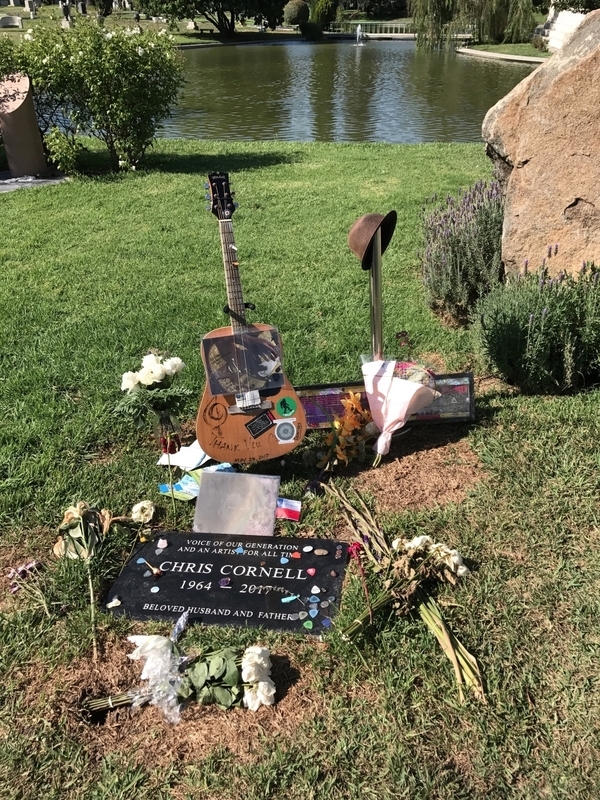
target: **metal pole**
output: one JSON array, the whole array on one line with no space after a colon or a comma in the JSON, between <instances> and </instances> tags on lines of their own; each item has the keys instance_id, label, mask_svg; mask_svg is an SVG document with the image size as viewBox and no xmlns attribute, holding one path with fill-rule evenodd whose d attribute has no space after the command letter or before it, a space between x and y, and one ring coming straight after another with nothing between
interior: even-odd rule
<instances>
[{"instance_id":1,"label":"metal pole","mask_svg":"<svg viewBox=\"0 0 600 800\"><path fill-rule=\"evenodd\" d=\"M381 228L378 228L373 239L372 262L370 274L371 318L372 352L373 361L383 360L382 304L382 292L381 269L382 258L381 247Z\"/></svg>"}]
</instances>

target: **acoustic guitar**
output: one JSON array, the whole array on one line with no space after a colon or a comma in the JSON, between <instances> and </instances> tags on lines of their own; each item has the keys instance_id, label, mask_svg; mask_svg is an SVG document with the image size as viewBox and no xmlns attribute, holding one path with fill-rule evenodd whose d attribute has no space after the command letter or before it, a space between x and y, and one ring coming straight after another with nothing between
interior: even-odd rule
<instances>
[{"instance_id":1,"label":"acoustic guitar","mask_svg":"<svg viewBox=\"0 0 600 800\"><path fill-rule=\"evenodd\" d=\"M208 175L211 211L218 218L226 282L227 304L224 310L232 324L212 331L202 338L201 353L206 375L206 383L199 408L196 427L197 437L202 449L215 460L241 463L278 458L295 448L305 436L306 418L302 404L283 371L283 358L280 337L276 328L265 324L248 324L245 312L255 306L244 302L240 279L239 266L231 219L235 209L226 172Z\"/></svg>"}]
</instances>

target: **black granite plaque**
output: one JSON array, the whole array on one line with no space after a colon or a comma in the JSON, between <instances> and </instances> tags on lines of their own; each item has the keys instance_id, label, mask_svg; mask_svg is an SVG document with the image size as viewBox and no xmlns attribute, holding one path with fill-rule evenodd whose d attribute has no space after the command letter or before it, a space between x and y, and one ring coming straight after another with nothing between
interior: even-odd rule
<instances>
[{"instance_id":1,"label":"black granite plaque","mask_svg":"<svg viewBox=\"0 0 600 800\"><path fill-rule=\"evenodd\" d=\"M187 609L190 613L189 621L212 625L252 626L321 635L334 624L333 619L338 609L347 553L347 544L331 540L249 537L171 532L159 532L152 541L139 545L106 597L107 608L115 615L126 614L137 619L176 619Z\"/></svg>"}]
</instances>

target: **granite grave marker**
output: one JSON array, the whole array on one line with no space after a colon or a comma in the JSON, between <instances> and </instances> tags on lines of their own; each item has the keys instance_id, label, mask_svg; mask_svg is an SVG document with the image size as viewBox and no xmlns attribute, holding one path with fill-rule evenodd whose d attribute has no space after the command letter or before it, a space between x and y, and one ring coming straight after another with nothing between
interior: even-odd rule
<instances>
[{"instance_id":1,"label":"granite grave marker","mask_svg":"<svg viewBox=\"0 0 600 800\"><path fill-rule=\"evenodd\" d=\"M176 619L187 609L190 613L190 621L210 625L250 626L320 635L334 624L333 619L338 610L347 554L347 543L330 540L255 537L168 532L158 532L154 539L137 548L107 595L106 606L114 615L126 614L136 619Z\"/></svg>"}]
</instances>

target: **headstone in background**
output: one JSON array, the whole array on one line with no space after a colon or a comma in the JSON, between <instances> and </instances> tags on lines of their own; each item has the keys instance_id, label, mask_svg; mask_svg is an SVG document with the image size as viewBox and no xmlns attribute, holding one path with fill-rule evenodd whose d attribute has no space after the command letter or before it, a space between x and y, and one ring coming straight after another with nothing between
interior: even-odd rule
<instances>
[{"instance_id":1,"label":"headstone in background","mask_svg":"<svg viewBox=\"0 0 600 800\"><path fill-rule=\"evenodd\" d=\"M555 275L562 270L572 272L578 270L584 260L600 260L600 9L589 13L560 51L538 67L487 113L483 123L483 137L506 193L502 251L507 271L521 271L527 258L531 268L537 268L545 257L550 274ZM548 249L552 245L552 257L548 259ZM553 253L558 243L558 254Z\"/></svg>"},{"instance_id":2,"label":"headstone in background","mask_svg":"<svg viewBox=\"0 0 600 800\"><path fill-rule=\"evenodd\" d=\"M105 606L115 615L127 614L135 619L175 620L186 610L190 613L189 621L210 625L259 627L320 635L331 627L339 606L348 544L331 540L226 536L159 531L153 541L142 545L135 551L107 595Z\"/></svg>"},{"instance_id":3,"label":"headstone in background","mask_svg":"<svg viewBox=\"0 0 600 800\"><path fill-rule=\"evenodd\" d=\"M46 175L50 173L44 154L41 137L34 108L29 77L21 73L9 77L0 83L0 127L11 177Z\"/></svg>"}]
</instances>

